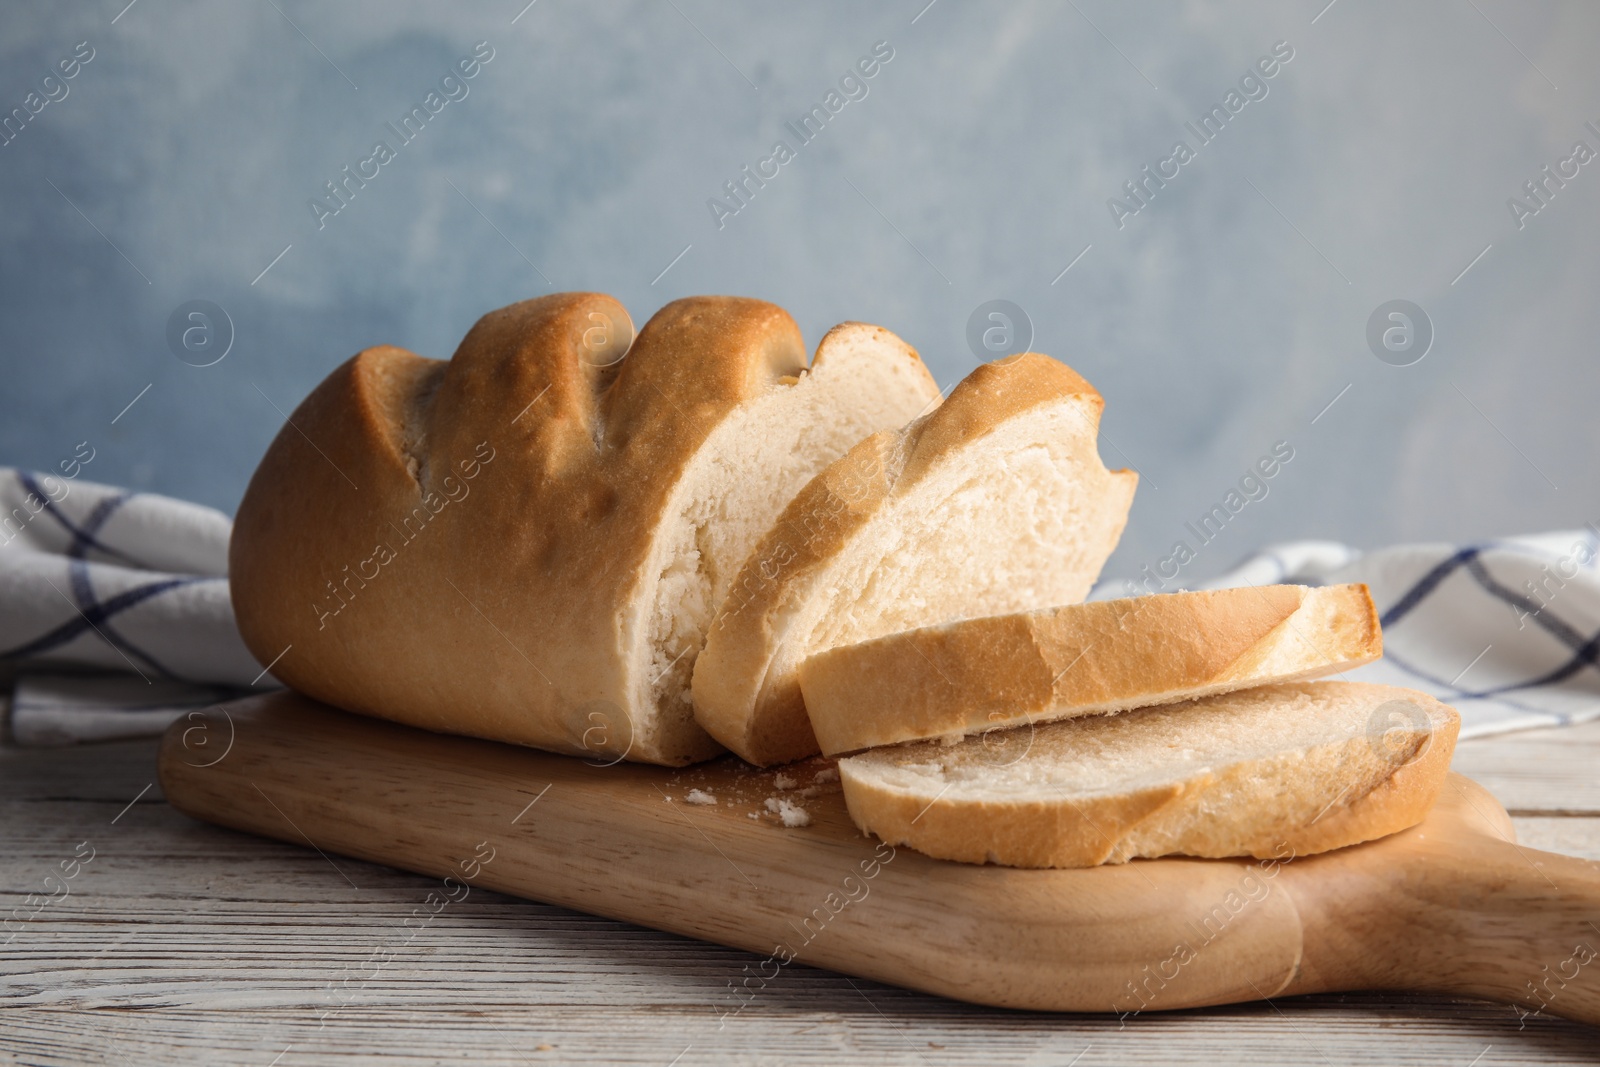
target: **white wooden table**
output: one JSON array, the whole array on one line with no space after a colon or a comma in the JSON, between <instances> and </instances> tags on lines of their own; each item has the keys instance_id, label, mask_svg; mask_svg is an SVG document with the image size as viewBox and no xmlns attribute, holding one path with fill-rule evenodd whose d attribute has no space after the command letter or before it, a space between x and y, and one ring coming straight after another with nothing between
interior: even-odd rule
<instances>
[{"instance_id":1,"label":"white wooden table","mask_svg":"<svg viewBox=\"0 0 1600 1067\"><path fill-rule=\"evenodd\" d=\"M0 749L0 888L6 913L31 893L62 892L44 880L91 847L64 897L43 907L0 952L0 1063L138 1065L164 1063L246 1064L617 1063L688 1067L699 1063L1046 1064L1437 1064L1457 1067L1600 1062L1600 1031L1552 1018L1520 1019L1507 1005L1375 992L1142 1016L1122 1027L1114 1016L1031 1015L969 1006L794 965L747 1011L718 1028L728 985L755 956L480 890L450 908L381 967L368 963L375 947L400 944L396 929L437 883L433 880L201 824L171 810L154 784L155 741L52 750ZM1462 742L1453 767L1485 784L1512 811L1522 840L1532 846L1600 859L1600 728L1600 724Z\"/></svg>"}]
</instances>

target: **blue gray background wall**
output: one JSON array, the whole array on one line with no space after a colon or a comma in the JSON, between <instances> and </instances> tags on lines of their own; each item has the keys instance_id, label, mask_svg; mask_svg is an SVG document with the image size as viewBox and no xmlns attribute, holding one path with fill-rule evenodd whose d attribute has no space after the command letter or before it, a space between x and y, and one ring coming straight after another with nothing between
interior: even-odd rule
<instances>
[{"instance_id":1,"label":"blue gray background wall","mask_svg":"<svg viewBox=\"0 0 1600 1067\"><path fill-rule=\"evenodd\" d=\"M0 461L47 469L87 439L97 452L85 475L232 508L283 415L337 362L378 341L442 357L484 310L562 288L613 292L642 320L668 299L707 291L761 296L790 308L811 341L845 318L880 322L912 341L947 385L975 366L965 327L979 303L1008 298L1028 312L1037 349L1070 361L1106 395L1104 455L1145 475L1126 538L1107 573L1130 574L1157 557L1279 440L1295 457L1184 574L1203 578L1267 540L1314 536L1372 545L1400 539L1473 538L1600 519L1600 367L1595 348L1600 166L1584 167L1519 227L1506 202L1600 127L1600 6L1575 2L1109 4L784 4L500 2L482 4L121 1L65 5L26 0L0 10L0 110L21 106L55 64L86 40L95 56L0 154ZM1281 40L1295 55L1211 144L1119 228L1107 204ZM706 201L770 146L880 40L895 58L720 229ZM321 229L308 204L482 40L495 51L478 76ZM168 315L193 298L219 303L234 323L233 349L214 367L189 367L168 351ZM1365 339L1372 310L1392 298L1420 304L1436 330L1427 358L1404 368L1378 361Z\"/></svg>"}]
</instances>

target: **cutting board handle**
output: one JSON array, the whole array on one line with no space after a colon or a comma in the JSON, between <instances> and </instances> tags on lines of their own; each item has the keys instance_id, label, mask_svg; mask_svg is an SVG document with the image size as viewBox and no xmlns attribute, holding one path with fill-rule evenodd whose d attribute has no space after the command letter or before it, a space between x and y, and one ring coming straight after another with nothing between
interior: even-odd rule
<instances>
[{"instance_id":1,"label":"cutting board handle","mask_svg":"<svg viewBox=\"0 0 1600 1067\"><path fill-rule=\"evenodd\" d=\"M1600 1026L1600 864L1517 845L1511 818L1480 785L1452 774L1441 799L1455 814L1397 834L1391 862L1303 868L1294 872L1305 947L1302 967L1286 994L1379 988L1451 993L1509 1003L1524 1027L1545 1016L1560 1016Z\"/></svg>"},{"instance_id":2,"label":"cutting board handle","mask_svg":"<svg viewBox=\"0 0 1600 1067\"><path fill-rule=\"evenodd\" d=\"M1441 921L1436 929L1425 934L1419 967L1439 966L1446 990L1509 1002L1524 1025L1541 1015L1556 1015L1600 1026L1600 863L1523 847L1508 839L1483 838L1472 851L1459 878L1443 878L1432 889L1429 902Z\"/></svg>"}]
</instances>

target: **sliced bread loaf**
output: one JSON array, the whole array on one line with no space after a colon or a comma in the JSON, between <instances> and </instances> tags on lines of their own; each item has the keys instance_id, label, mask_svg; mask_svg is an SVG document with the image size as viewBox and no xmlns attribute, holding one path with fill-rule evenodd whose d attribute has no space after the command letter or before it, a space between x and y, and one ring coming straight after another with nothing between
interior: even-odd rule
<instances>
[{"instance_id":1,"label":"sliced bread loaf","mask_svg":"<svg viewBox=\"0 0 1600 1067\"><path fill-rule=\"evenodd\" d=\"M827 334L809 367L799 330L783 309L754 299L695 297L664 306L637 335L623 306L600 294L566 293L526 301L483 316L447 363L391 347L367 349L338 368L296 408L258 467L240 507L230 550L231 589L240 629L249 648L287 684L340 707L428 728L569 752L677 765L722 751L693 720L688 678L707 625L749 551L795 492L868 433L902 426L938 402L938 389L914 350L884 329L849 323Z\"/></svg>"},{"instance_id":2,"label":"sliced bread loaf","mask_svg":"<svg viewBox=\"0 0 1600 1067\"><path fill-rule=\"evenodd\" d=\"M1095 448L1103 399L1069 367L1032 352L978 368L954 389L944 404L902 431L869 436L810 482L790 503L744 564L709 631L692 678L696 720L713 736L752 763L769 766L818 752L799 687L799 665L815 652L922 625L1081 601L1122 532L1137 479L1131 471L1107 471Z\"/></svg>"},{"instance_id":3,"label":"sliced bread loaf","mask_svg":"<svg viewBox=\"0 0 1600 1067\"><path fill-rule=\"evenodd\" d=\"M1020 867L1079 867L1168 855L1286 857L1312 854L1394 833L1420 822L1443 786L1460 721L1453 709L1418 691L1364 683L1317 682L1268 686L1178 704L1001 731L948 746L933 742L877 749L840 761L845 802L858 827L894 845L906 845L937 858Z\"/></svg>"},{"instance_id":4,"label":"sliced bread loaf","mask_svg":"<svg viewBox=\"0 0 1600 1067\"><path fill-rule=\"evenodd\" d=\"M1050 608L1038 611L957 622L895 634L818 653L801 665L800 684L811 724L824 754L835 755L887 744L977 733L992 729L1175 702L1270 683L1308 680L1375 661L1383 650L1377 612L1364 584L1319 588L1279 585L1155 595Z\"/></svg>"}]
</instances>

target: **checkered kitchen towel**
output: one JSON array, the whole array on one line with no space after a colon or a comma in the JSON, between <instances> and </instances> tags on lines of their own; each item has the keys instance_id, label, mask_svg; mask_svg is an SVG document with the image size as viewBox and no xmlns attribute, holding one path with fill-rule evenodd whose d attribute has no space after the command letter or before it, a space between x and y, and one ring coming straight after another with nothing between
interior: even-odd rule
<instances>
[{"instance_id":1,"label":"checkered kitchen towel","mask_svg":"<svg viewBox=\"0 0 1600 1067\"><path fill-rule=\"evenodd\" d=\"M246 688L276 686L245 648L235 626L226 577L229 519L212 509L156 495L134 493L73 478L0 468L0 671L15 680L11 695L11 735L19 744L57 744L155 734L184 712L238 695Z\"/></svg>"},{"instance_id":2,"label":"checkered kitchen towel","mask_svg":"<svg viewBox=\"0 0 1600 1067\"><path fill-rule=\"evenodd\" d=\"M245 649L236 631L225 577L229 521L216 511L173 499L0 468L0 669L16 674L11 733L22 744L50 744L154 734L185 711L275 683ZM1425 689L1461 711L1463 737L1600 718L1600 529L1582 530L1461 545L1441 543L1394 546L1364 554L1339 543L1306 541L1271 546L1205 588L1292 582L1313 585L1364 582L1370 586L1384 625L1385 658L1346 677ZM1124 584L1107 579L1096 589L1096 598L1117 596Z\"/></svg>"}]
</instances>

